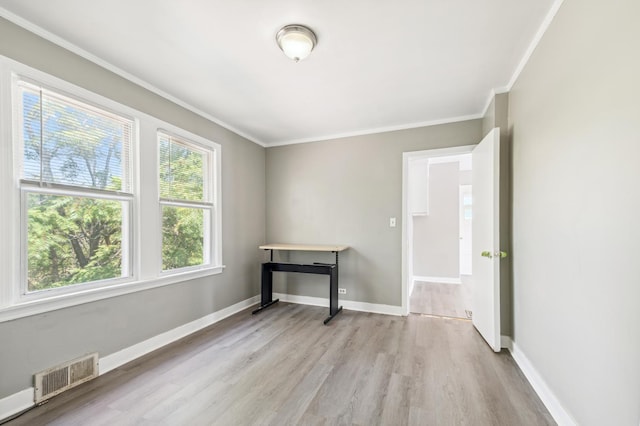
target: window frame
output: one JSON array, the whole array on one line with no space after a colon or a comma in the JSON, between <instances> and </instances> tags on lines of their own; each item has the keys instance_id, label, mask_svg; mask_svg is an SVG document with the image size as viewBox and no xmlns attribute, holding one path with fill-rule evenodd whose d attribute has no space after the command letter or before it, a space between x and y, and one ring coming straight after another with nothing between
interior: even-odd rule
<instances>
[{"instance_id":1,"label":"window frame","mask_svg":"<svg viewBox=\"0 0 640 426\"><path fill-rule=\"evenodd\" d=\"M224 268L222 261L221 168L221 145L101 95L0 55L0 197L6 204L6 208L0 209L0 233L6 236L0 243L0 323L6 321L140 291L222 273ZM16 78L34 82L52 91L106 111L131 118L135 121L130 149L131 195L121 192L114 197L126 199L129 204L129 277L90 282L24 294L26 283L26 258L21 247L26 245L26 192L72 192L86 197L85 189L52 184L38 185L21 183L22 163L17 116L13 111L16 95ZM160 215L149 214L154 210L158 212L157 161L151 150L157 151L156 133L161 129L213 150L212 173L212 220L211 229L212 251L210 264L194 270L170 270L171 273L160 273L161 244L157 234ZM100 197L110 198L113 194L101 194ZM145 251L141 247L141 241L145 242ZM149 242L153 247L149 251Z\"/></svg>"},{"instance_id":2,"label":"window frame","mask_svg":"<svg viewBox=\"0 0 640 426\"><path fill-rule=\"evenodd\" d=\"M105 192L97 193L92 191L76 190L79 188L69 189L63 189L58 186L42 186L21 182L20 193L20 284L19 292L20 299L24 301L38 300L53 296L74 293L86 289L93 289L131 282L133 274L133 235L131 223L133 216L133 194L110 194ZM27 241L28 235L28 216L27 199L29 194L38 194L58 196L80 197L94 199L118 201L126 204L127 208L123 210L122 226L121 231L123 256L122 275L118 277L72 284L61 287L32 291L28 291L28 245Z\"/></svg>"},{"instance_id":3,"label":"window frame","mask_svg":"<svg viewBox=\"0 0 640 426\"><path fill-rule=\"evenodd\" d=\"M20 286L18 292L21 301L37 300L59 295L74 293L86 289L98 288L133 281L133 251L134 245L131 220L135 214L133 203L135 196L133 182L135 136L137 132L138 120L128 114L105 107L94 100L87 100L54 88L28 77L12 73L12 95L11 103L14 116L13 141L17 156L16 178L19 182L20 196ZM125 164L122 168L123 185L125 181L129 191L111 190L43 181L41 175L38 180L26 178L24 167L24 131L22 87L21 81L40 91L39 96L43 96L48 92L59 101L64 101L73 106L87 107L104 116L111 115L115 118L131 122L131 134L128 142ZM35 194L76 197L119 201L127 204L127 208L123 212L121 231L122 257L122 275L118 277L72 284L60 287L33 291L28 290L28 212L27 202L28 194Z\"/></svg>"},{"instance_id":4,"label":"window frame","mask_svg":"<svg viewBox=\"0 0 640 426\"><path fill-rule=\"evenodd\" d=\"M220 221L215 219L215 212L217 211L216 194L219 190L217 186L218 179L215 173L216 150L204 140L198 141L192 140L180 134L163 129L157 129L157 157L158 173L157 177L158 191L158 201L161 227L160 232L162 237L163 207L193 208L208 211L208 215L203 214L203 264L164 270L162 266L163 262L162 255L163 244L161 240L160 263L160 275L165 276L177 274L188 271L194 271L209 267L215 263L216 256L220 248L216 246L215 242L218 231L214 225ZM205 195L203 201L196 201L161 197L160 184L160 140L162 136L168 137L171 142L174 138L180 144L207 155L207 165L203 172L203 181L209 181L204 190Z\"/></svg>"}]
</instances>

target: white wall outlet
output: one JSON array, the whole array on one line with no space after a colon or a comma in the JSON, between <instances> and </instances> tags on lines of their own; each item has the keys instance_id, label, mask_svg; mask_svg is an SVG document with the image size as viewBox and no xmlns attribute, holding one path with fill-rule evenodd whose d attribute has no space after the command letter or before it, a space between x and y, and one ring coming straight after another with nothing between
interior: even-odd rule
<instances>
[{"instance_id":1,"label":"white wall outlet","mask_svg":"<svg viewBox=\"0 0 640 426\"><path fill-rule=\"evenodd\" d=\"M389 222L389 226L392 227L396 227L396 218L394 217L390 217Z\"/></svg>"},{"instance_id":2,"label":"white wall outlet","mask_svg":"<svg viewBox=\"0 0 640 426\"><path fill-rule=\"evenodd\" d=\"M347 290L344 288L339 288L338 291L339 294L347 294Z\"/></svg>"}]
</instances>

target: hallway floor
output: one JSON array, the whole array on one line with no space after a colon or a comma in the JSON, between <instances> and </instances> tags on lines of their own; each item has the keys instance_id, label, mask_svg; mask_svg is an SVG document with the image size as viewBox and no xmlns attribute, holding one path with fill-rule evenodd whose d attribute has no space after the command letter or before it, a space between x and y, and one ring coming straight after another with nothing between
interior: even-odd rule
<instances>
[{"instance_id":1,"label":"hallway floor","mask_svg":"<svg viewBox=\"0 0 640 426\"><path fill-rule=\"evenodd\" d=\"M410 298L409 304L410 312L438 316L469 319L471 318L471 305L470 276L463 276L462 280L462 284L438 283L434 282L415 282L414 288Z\"/></svg>"}]
</instances>

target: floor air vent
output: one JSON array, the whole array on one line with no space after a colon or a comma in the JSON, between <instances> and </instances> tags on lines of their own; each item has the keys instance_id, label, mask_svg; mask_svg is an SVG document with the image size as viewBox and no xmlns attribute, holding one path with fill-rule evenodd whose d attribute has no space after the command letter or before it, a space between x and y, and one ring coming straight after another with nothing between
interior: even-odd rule
<instances>
[{"instance_id":1,"label":"floor air vent","mask_svg":"<svg viewBox=\"0 0 640 426\"><path fill-rule=\"evenodd\" d=\"M94 353L48 369L34 375L35 399L36 404L37 404L73 387L92 379L98 376L98 354Z\"/></svg>"}]
</instances>

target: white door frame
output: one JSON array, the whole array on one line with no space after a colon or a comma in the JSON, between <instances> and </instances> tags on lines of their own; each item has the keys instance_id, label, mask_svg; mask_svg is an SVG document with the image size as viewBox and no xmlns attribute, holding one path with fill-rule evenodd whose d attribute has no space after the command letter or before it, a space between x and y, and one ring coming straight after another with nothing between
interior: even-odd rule
<instances>
[{"instance_id":1,"label":"white door frame","mask_svg":"<svg viewBox=\"0 0 640 426\"><path fill-rule=\"evenodd\" d=\"M410 224L411 220L408 203L408 181L409 161L434 157L450 156L471 153L476 145L465 145L456 147L426 150L406 152L403 152L402 204L402 273L401 277L402 287L402 315L406 317L409 313L409 295L410 281L412 277L412 269L409 263L412 258L413 247L410 246L412 241L409 237L409 233L412 229Z\"/></svg>"}]
</instances>

